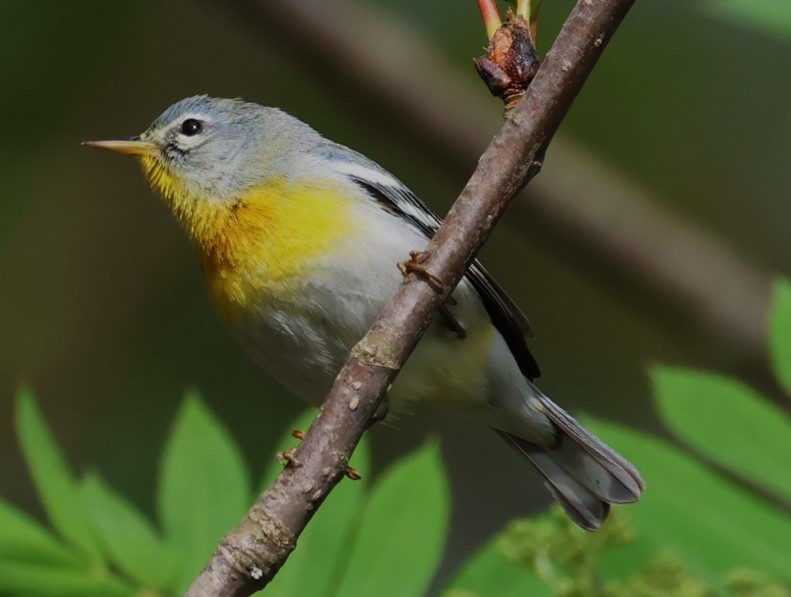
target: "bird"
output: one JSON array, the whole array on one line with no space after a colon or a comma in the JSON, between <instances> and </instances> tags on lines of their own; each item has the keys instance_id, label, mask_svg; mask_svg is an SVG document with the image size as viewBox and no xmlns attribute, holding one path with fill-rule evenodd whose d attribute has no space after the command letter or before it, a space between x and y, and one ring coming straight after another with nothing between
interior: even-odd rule
<instances>
[{"instance_id":1,"label":"bird","mask_svg":"<svg viewBox=\"0 0 791 597\"><path fill-rule=\"evenodd\" d=\"M442 221L398 178L360 153L328 139L302 121L277 108L244 101L197 95L172 104L138 137L87 141L86 145L137 157L149 182L172 211L197 250L209 295L220 318L252 359L290 391L312 405L319 406L349 354L404 279L396 266L409 252L425 248ZM575 523L587 530L599 529L613 505L636 502L646 487L641 475L630 462L593 435L535 385L541 372L527 345L533 330L523 312L476 259L437 314L385 397L394 412L417 400L476 420L493 429L536 467L551 494Z\"/></svg>"}]
</instances>

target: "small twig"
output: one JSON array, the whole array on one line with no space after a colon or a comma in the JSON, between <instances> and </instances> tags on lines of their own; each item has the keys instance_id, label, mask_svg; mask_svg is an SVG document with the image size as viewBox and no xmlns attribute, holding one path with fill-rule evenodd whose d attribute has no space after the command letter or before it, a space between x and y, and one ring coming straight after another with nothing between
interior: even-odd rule
<instances>
[{"instance_id":1,"label":"small twig","mask_svg":"<svg viewBox=\"0 0 791 597\"><path fill-rule=\"evenodd\" d=\"M187 594L193 596L244 596L260 589L272 579L296 545L296 539L329 492L344 474L351 454L378 407L382 397L420 337L435 310L443 303L513 197L539 171L539 154L553 136L579 90L634 0L582 1L575 7L560 33L549 56L525 96L488 147L471 178L428 247L427 267L448 284L442 294L420 279L402 285L363 339L357 344L295 455L303 466L285 468L272 487L263 494L240 523L223 540Z\"/></svg>"},{"instance_id":2,"label":"small twig","mask_svg":"<svg viewBox=\"0 0 791 597\"><path fill-rule=\"evenodd\" d=\"M531 8L532 0L517 0L516 15L528 21L530 20Z\"/></svg>"},{"instance_id":3,"label":"small twig","mask_svg":"<svg viewBox=\"0 0 791 597\"><path fill-rule=\"evenodd\" d=\"M540 9L543 0L523 0L527 6L527 14L525 17L529 23L531 38L533 40L534 46L537 42L537 32Z\"/></svg>"},{"instance_id":4,"label":"small twig","mask_svg":"<svg viewBox=\"0 0 791 597\"><path fill-rule=\"evenodd\" d=\"M496 32L502 25L501 19L495 0L478 0L478 4L487 34L488 39L492 39Z\"/></svg>"}]
</instances>

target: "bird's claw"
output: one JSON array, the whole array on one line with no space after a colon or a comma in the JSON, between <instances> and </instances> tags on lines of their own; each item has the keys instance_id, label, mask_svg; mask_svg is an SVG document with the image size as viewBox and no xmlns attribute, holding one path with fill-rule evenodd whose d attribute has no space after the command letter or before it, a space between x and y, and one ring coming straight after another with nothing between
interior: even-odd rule
<instances>
[{"instance_id":1,"label":"bird's claw","mask_svg":"<svg viewBox=\"0 0 791 597\"><path fill-rule=\"evenodd\" d=\"M437 276L431 272L423 265L430 255L428 252L420 251L409 251L410 259L398 263L398 268L404 277L408 278L409 274L416 274L424 277L429 284L433 287L435 291L442 293L445 289L445 283Z\"/></svg>"}]
</instances>

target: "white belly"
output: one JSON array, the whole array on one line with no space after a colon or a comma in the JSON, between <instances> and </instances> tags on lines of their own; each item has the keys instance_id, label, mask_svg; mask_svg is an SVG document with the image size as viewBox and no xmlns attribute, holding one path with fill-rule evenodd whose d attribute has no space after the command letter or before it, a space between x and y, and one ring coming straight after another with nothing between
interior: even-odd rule
<instances>
[{"instance_id":1,"label":"white belly","mask_svg":"<svg viewBox=\"0 0 791 597\"><path fill-rule=\"evenodd\" d=\"M428 241L399 220L388 215L369 228L376 231L336 249L332 259L317 263L309 275L287 294L276 298L263 298L257 308L234 325L233 333L255 360L277 380L307 402L317 405L323 400L353 346L366 332L386 302L394 293L403 279L397 267L398 262L408 258L409 251L423 249ZM485 401L483 371L487 365L490 344L497 335L476 293L465 281L454 292L455 305L448 307L468 332L463 340L438 315L389 393L395 409L399 401L422 399L441 403L450 395L456 407Z\"/></svg>"}]
</instances>

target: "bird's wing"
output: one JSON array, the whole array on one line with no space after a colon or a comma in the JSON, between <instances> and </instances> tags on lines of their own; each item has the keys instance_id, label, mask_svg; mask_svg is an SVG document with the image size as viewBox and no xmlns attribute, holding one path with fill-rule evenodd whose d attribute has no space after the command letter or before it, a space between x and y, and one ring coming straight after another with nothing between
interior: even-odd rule
<instances>
[{"instance_id":1,"label":"bird's wing","mask_svg":"<svg viewBox=\"0 0 791 597\"><path fill-rule=\"evenodd\" d=\"M334 146L327 153L334 170L346 177L365 191L384 209L408 221L420 230L428 239L432 238L442 221L409 189L394 177L375 163L345 147ZM466 277L478 293L493 324L506 341L523 374L530 380L540 377L540 370L527 345L527 339L534 337L533 328L525 315L479 262L475 260L468 269Z\"/></svg>"}]
</instances>

